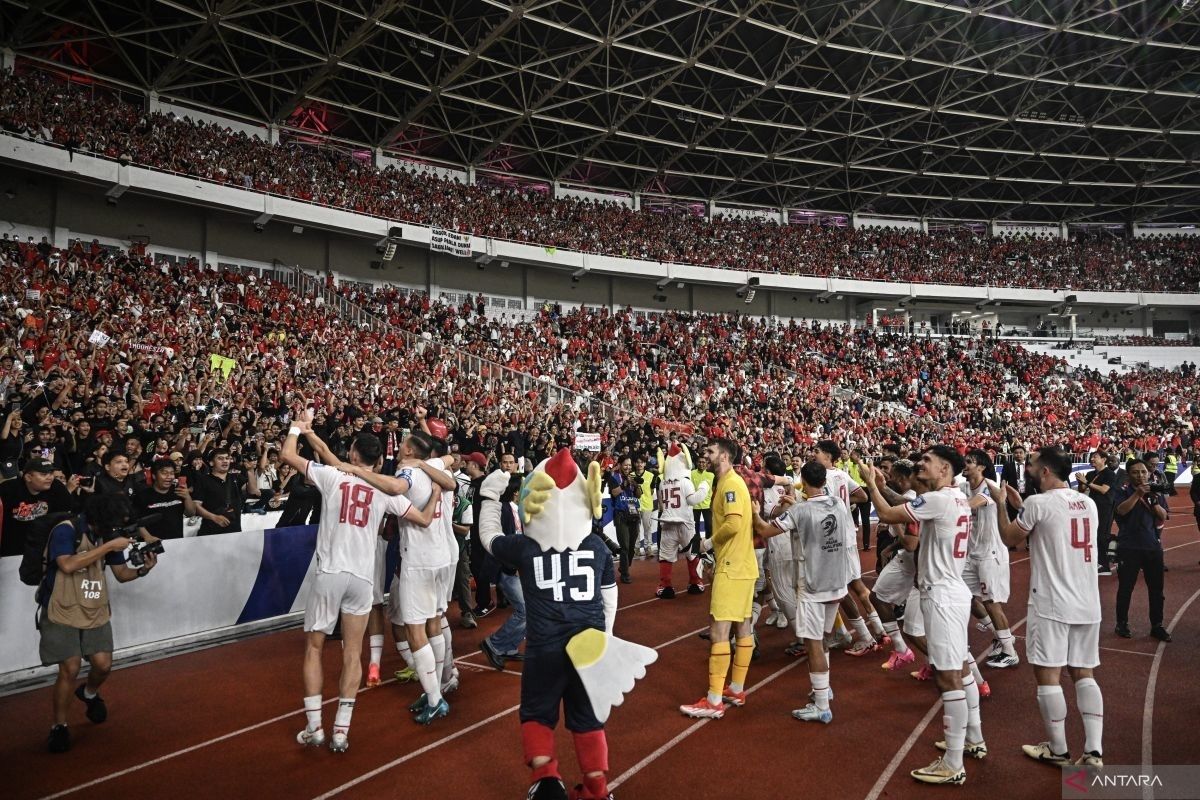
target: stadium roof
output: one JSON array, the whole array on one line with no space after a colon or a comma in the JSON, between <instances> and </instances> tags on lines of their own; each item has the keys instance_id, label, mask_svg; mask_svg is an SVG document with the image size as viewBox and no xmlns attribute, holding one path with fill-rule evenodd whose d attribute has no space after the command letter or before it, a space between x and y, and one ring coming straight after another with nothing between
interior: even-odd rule
<instances>
[{"instance_id":1,"label":"stadium roof","mask_svg":"<svg viewBox=\"0 0 1200 800\"><path fill-rule=\"evenodd\" d=\"M427 160L571 183L748 205L944 218L1091 221L1196 221L1200 212L1200 0L865 0L845 3L760 0L538 0L520 4L489 0L280 0L0 0L0 25L16 53L221 113L318 132Z\"/></svg>"}]
</instances>

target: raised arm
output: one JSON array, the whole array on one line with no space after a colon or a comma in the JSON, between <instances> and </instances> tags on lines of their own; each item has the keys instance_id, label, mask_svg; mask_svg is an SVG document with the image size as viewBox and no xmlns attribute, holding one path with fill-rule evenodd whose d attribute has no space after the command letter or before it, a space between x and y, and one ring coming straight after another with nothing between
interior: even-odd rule
<instances>
[{"instance_id":1,"label":"raised arm","mask_svg":"<svg viewBox=\"0 0 1200 800\"><path fill-rule=\"evenodd\" d=\"M1007 546L1014 547L1023 544L1030 533L1015 521L1009 519L1008 504L1020 509L1024 504L1016 487L1011 484L1005 484L1004 489L1007 502L995 502L996 508L998 527L1002 540ZM993 492L999 492L999 487L989 482Z\"/></svg>"},{"instance_id":2,"label":"raised arm","mask_svg":"<svg viewBox=\"0 0 1200 800\"><path fill-rule=\"evenodd\" d=\"M892 505L879 489L880 482L873 466L864 464L860 471L870 495L870 499L875 505L879 520L884 523L893 524L907 523L913 521L904 509L904 504ZM852 500L854 496L852 492L851 496Z\"/></svg>"}]
</instances>

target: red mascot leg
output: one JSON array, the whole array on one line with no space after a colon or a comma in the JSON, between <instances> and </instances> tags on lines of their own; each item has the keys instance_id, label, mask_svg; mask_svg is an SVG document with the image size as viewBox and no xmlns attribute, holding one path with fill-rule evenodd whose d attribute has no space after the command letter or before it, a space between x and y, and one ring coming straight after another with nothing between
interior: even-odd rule
<instances>
[{"instance_id":1,"label":"red mascot leg","mask_svg":"<svg viewBox=\"0 0 1200 800\"><path fill-rule=\"evenodd\" d=\"M580 800L603 800L609 795L606 773L608 769L608 751L605 733L603 729L584 733L574 733L573 737L578 761L583 777L583 791L579 796Z\"/></svg>"},{"instance_id":2,"label":"red mascot leg","mask_svg":"<svg viewBox=\"0 0 1200 800\"><path fill-rule=\"evenodd\" d=\"M561 778L555 756L554 730L540 722L528 721L521 724L522 741L525 761L533 770L530 783L535 783L543 778Z\"/></svg>"},{"instance_id":3,"label":"red mascot leg","mask_svg":"<svg viewBox=\"0 0 1200 800\"><path fill-rule=\"evenodd\" d=\"M672 582L673 562L659 561L660 579L660 588L667 588L672 586Z\"/></svg>"},{"instance_id":4,"label":"red mascot leg","mask_svg":"<svg viewBox=\"0 0 1200 800\"><path fill-rule=\"evenodd\" d=\"M686 561L689 577L689 585L701 585L702 581L700 577L698 569L700 561L698 557L689 556Z\"/></svg>"}]
</instances>

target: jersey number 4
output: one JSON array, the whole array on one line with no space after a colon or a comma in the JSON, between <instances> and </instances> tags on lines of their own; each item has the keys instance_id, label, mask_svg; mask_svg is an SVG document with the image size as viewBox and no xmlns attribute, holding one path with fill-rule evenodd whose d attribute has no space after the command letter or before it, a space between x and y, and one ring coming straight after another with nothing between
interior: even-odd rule
<instances>
[{"instance_id":1,"label":"jersey number 4","mask_svg":"<svg viewBox=\"0 0 1200 800\"><path fill-rule=\"evenodd\" d=\"M343 524L349 524L354 527L362 528L367 526L374 489L362 484L352 484L348 482L342 482L339 486L341 494L341 503L339 517L339 522Z\"/></svg>"},{"instance_id":2,"label":"jersey number 4","mask_svg":"<svg viewBox=\"0 0 1200 800\"><path fill-rule=\"evenodd\" d=\"M567 579L572 579L573 585L569 589L571 601L584 602L593 600L595 595L595 578L594 567L583 562L590 562L594 554L588 551L569 551L565 553L551 553L536 557L533 562L535 583L538 589L552 591L554 602L562 602L567 585ZM577 584L582 577L582 586Z\"/></svg>"},{"instance_id":3,"label":"jersey number 4","mask_svg":"<svg viewBox=\"0 0 1200 800\"><path fill-rule=\"evenodd\" d=\"M1091 563L1092 559L1092 549L1091 528L1090 519L1086 518L1071 518L1071 544L1073 548L1084 550L1084 563Z\"/></svg>"},{"instance_id":4,"label":"jersey number 4","mask_svg":"<svg viewBox=\"0 0 1200 800\"><path fill-rule=\"evenodd\" d=\"M664 509L671 510L676 510L682 507L682 499L679 485L669 487L661 487L659 491L659 498L660 504Z\"/></svg>"}]
</instances>

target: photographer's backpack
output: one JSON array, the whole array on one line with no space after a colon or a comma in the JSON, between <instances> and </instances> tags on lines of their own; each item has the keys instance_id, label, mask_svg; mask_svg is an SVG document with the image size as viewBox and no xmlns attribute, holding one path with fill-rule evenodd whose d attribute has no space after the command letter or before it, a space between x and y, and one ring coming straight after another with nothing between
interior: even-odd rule
<instances>
[{"instance_id":1,"label":"photographer's backpack","mask_svg":"<svg viewBox=\"0 0 1200 800\"><path fill-rule=\"evenodd\" d=\"M74 519L76 515L69 512L58 512L48 514L36 521L25 541L22 558L19 568L19 577L22 583L32 586L40 586L48 569L48 545L51 532L60 523ZM75 525L76 547L82 537L82 526L76 520Z\"/></svg>"}]
</instances>

